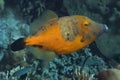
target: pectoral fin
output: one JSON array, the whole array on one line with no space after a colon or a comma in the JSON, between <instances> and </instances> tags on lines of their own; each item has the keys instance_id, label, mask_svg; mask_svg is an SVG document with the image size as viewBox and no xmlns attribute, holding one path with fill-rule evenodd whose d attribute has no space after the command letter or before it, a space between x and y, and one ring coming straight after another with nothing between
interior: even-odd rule
<instances>
[{"instance_id":1,"label":"pectoral fin","mask_svg":"<svg viewBox=\"0 0 120 80\"><path fill-rule=\"evenodd\" d=\"M47 51L43 49L36 47L29 47L30 51L34 56L34 57L43 61L42 66L46 68L50 67L49 66L48 62L49 63L51 60L52 62L55 57L57 55L53 52Z\"/></svg>"},{"instance_id":2,"label":"pectoral fin","mask_svg":"<svg viewBox=\"0 0 120 80\"><path fill-rule=\"evenodd\" d=\"M45 61L52 61L56 55L54 52L47 51L43 49L36 47L29 47L29 48L31 52L35 57L35 58L44 60Z\"/></svg>"}]
</instances>

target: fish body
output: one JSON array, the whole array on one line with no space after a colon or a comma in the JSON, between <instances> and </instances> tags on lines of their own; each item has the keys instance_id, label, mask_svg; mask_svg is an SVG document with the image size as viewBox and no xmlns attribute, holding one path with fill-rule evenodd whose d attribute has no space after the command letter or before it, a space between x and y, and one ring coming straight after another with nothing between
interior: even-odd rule
<instances>
[{"instance_id":1,"label":"fish body","mask_svg":"<svg viewBox=\"0 0 120 80\"><path fill-rule=\"evenodd\" d=\"M11 49L14 51L20 50L26 46L31 46L48 51L50 51L54 52L58 54L68 54L72 52L74 52L81 49L86 46L93 42L96 38L108 29L106 25L102 24L100 24L84 16L76 15L72 15L74 16L67 16L59 18L55 18L50 20L41 27L40 28L37 32L32 35L28 37L21 40L20 39L11 44ZM21 44L19 43L21 43L25 46L20 48L16 47L22 45ZM17 46L16 45L17 42ZM21 41L23 42L20 42ZM17 49L14 49L15 48Z\"/></svg>"}]
</instances>

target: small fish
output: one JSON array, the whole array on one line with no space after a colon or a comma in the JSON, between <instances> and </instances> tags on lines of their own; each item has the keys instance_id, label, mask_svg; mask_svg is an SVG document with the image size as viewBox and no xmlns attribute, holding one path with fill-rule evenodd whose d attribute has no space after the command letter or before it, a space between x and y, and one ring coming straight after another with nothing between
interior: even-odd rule
<instances>
[{"instance_id":1,"label":"small fish","mask_svg":"<svg viewBox=\"0 0 120 80\"><path fill-rule=\"evenodd\" d=\"M58 17L51 19L45 23L41 26L42 25L36 25L40 27L35 33L30 36L26 38L21 38L17 40L10 45L11 50L16 51L23 49L28 46L36 47L36 48L40 50L49 52L53 52L57 54L68 54L74 52L83 48L91 43L100 35L108 30L108 29L107 25L98 23L92 20L85 16L77 15L74 15L70 16L66 16L58 18ZM35 24L34 25L35 27Z\"/></svg>"}]
</instances>

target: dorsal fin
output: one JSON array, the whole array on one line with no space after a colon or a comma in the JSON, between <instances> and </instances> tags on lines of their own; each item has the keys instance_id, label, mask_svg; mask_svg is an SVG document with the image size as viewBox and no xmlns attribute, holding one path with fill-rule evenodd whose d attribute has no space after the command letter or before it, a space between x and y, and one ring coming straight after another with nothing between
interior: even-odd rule
<instances>
[{"instance_id":1,"label":"dorsal fin","mask_svg":"<svg viewBox=\"0 0 120 80\"><path fill-rule=\"evenodd\" d=\"M50 10L45 10L47 11L43 12L43 14L32 23L30 25L30 34L32 34L38 31L38 29L39 29L45 24L52 19L57 18L58 18L57 14Z\"/></svg>"},{"instance_id":2,"label":"dorsal fin","mask_svg":"<svg viewBox=\"0 0 120 80\"><path fill-rule=\"evenodd\" d=\"M56 24L57 20L58 22L58 18L53 18L55 19L52 19L42 26L32 35L36 35L39 34L42 32L46 30L53 25Z\"/></svg>"}]
</instances>

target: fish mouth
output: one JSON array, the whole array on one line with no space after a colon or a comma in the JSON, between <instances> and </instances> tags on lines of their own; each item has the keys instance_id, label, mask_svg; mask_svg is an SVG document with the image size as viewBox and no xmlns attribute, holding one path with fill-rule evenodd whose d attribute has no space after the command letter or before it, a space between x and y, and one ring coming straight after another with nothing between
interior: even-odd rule
<instances>
[{"instance_id":1,"label":"fish mouth","mask_svg":"<svg viewBox=\"0 0 120 80\"><path fill-rule=\"evenodd\" d=\"M101 33L101 34L107 32L109 28L108 27L106 24L102 24Z\"/></svg>"},{"instance_id":2,"label":"fish mouth","mask_svg":"<svg viewBox=\"0 0 120 80\"><path fill-rule=\"evenodd\" d=\"M101 24L101 29L99 33L98 32L98 36L99 36L108 31L109 28L108 27L106 24Z\"/></svg>"},{"instance_id":3,"label":"fish mouth","mask_svg":"<svg viewBox=\"0 0 120 80\"><path fill-rule=\"evenodd\" d=\"M106 24L103 24L103 30L104 32L108 31L109 28L108 27Z\"/></svg>"}]
</instances>

